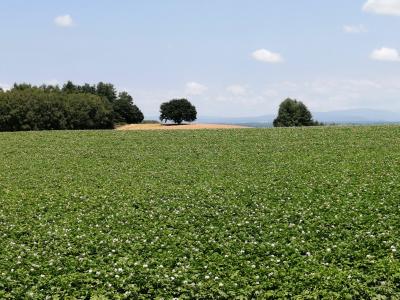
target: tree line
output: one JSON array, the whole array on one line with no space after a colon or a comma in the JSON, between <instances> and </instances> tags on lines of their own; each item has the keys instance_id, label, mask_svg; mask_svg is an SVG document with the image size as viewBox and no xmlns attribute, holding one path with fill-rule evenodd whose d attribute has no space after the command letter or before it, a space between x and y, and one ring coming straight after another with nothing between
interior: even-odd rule
<instances>
[{"instance_id":1,"label":"tree line","mask_svg":"<svg viewBox=\"0 0 400 300\"><path fill-rule=\"evenodd\" d=\"M0 87L0 131L41 130L86 129L112 129L119 123L142 123L144 116L140 109L134 104L133 99L126 91L118 93L112 84L100 82L94 85L87 84L77 85L69 81L61 87L57 85L48 85L34 86L26 83L16 84L8 91L3 91ZM303 102L288 98L280 104L277 118L273 122L274 127L318 126L323 124L313 120L312 114ZM168 102L162 103L160 107L160 122L172 121L180 125L183 121L192 122L197 119L197 108L186 99L174 99Z\"/></svg>"},{"instance_id":2,"label":"tree line","mask_svg":"<svg viewBox=\"0 0 400 300\"><path fill-rule=\"evenodd\" d=\"M144 118L143 114L138 107L134 104L131 96L126 92L117 93L116 89L112 84L100 82L96 85L85 84L83 85L76 85L69 81L61 87L52 85L47 85L35 86L28 84L16 84L8 91L0 90L0 131L39 130L87 129L111 129L118 123L138 123L142 122Z\"/></svg>"}]
</instances>

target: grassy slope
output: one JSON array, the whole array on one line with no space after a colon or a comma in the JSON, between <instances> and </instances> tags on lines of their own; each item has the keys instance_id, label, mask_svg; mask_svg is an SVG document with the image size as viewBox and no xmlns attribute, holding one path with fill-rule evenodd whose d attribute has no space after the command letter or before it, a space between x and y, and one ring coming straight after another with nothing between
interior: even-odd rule
<instances>
[{"instance_id":1,"label":"grassy slope","mask_svg":"<svg viewBox=\"0 0 400 300\"><path fill-rule=\"evenodd\" d=\"M393 295L400 290L400 248L400 127L372 127L288 129L254 129L219 131L133 132L104 131L5 133L0 134L0 298L30 296L40 298L51 295L86 297L95 295L137 297L173 296L204 297L283 297L324 295L334 297L356 295L364 298L374 295Z\"/></svg>"}]
</instances>

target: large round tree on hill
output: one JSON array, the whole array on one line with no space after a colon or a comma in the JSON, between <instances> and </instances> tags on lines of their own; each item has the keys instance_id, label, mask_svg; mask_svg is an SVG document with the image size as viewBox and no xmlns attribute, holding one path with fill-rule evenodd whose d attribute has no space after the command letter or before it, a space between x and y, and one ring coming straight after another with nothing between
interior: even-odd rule
<instances>
[{"instance_id":1,"label":"large round tree on hill","mask_svg":"<svg viewBox=\"0 0 400 300\"><path fill-rule=\"evenodd\" d=\"M186 99L173 99L173 100L161 104L160 109L160 120L166 122L169 120L175 123L180 124L184 121L189 122L195 121L197 118L197 112L195 107Z\"/></svg>"},{"instance_id":2,"label":"large round tree on hill","mask_svg":"<svg viewBox=\"0 0 400 300\"><path fill-rule=\"evenodd\" d=\"M281 103L279 109L277 118L273 122L274 127L286 127L309 126L314 126L321 124L315 121L314 121L311 113L305 105L300 101L295 100L288 98Z\"/></svg>"}]
</instances>

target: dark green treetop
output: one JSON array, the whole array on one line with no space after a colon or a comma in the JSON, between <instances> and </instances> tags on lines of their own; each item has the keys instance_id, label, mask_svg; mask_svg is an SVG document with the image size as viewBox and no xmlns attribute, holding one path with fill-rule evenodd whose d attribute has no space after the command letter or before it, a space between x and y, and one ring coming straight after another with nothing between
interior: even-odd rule
<instances>
[{"instance_id":1,"label":"dark green treetop","mask_svg":"<svg viewBox=\"0 0 400 300\"><path fill-rule=\"evenodd\" d=\"M169 120L173 121L175 123L180 124L184 121L189 122L195 121L197 118L197 112L195 106L190 103L187 99L173 99L173 100L161 104L160 109L160 120L165 122Z\"/></svg>"},{"instance_id":2,"label":"dark green treetop","mask_svg":"<svg viewBox=\"0 0 400 300\"><path fill-rule=\"evenodd\" d=\"M305 105L300 101L288 98L281 103L279 107L278 116L273 122L274 127L288 127L309 126L313 126L322 125L318 122L314 121L311 113Z\"/></svg>"},{"instance_id":3,"label":"dark green treetop","mask_svg":"<svg viewBox=\"0 0 400 300\"><path fill-rule=\"evenodd\" d=\"M127 123L131 124L136 123L140 123L143 121L144 117L143 113L140 110L133 102L133 98L126 92L121 92L118 97L113 104L114 112L114 121L118 123Z\"/></svg>"}]
</instances>

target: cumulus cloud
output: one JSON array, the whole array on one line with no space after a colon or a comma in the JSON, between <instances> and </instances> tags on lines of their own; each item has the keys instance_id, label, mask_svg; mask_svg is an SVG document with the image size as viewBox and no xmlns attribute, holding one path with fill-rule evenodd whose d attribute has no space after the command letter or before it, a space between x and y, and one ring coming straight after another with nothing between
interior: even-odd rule
<instances>
[{"instance_id":1,"label":"cumulus cloud","mask_svg":"<svg viewBox=\"0 0 400 300\"><path fill-rule=\"evenodd\" d=\"M190 82L186 84L186 94L191 95L200 95L207 91L208 89L206 86L196 82Z\"/></svg>"},{"instance_id":2,"label":"cumulus cloud","mask_svg":"<svg viewBox=\"0 0 400 300\"><path fill-rule=\"evenodd\" d=\"M252 53L252 57L257 60L262 62L269 63L280 63L284 61L284 60L281 54L272 52L266 49L260 49L258 50L257 50Z\"/></svg>"},{"instance_id":3,"label":"cumulus cloud","mask_svg":"<svg viewBox=\"0 0 400 300\"><path fill-rule=\"evenodd\" d=\"M57 16L54 20L54 22L57 26L62 27L72 27L74 24L72 17L68 14L66 15Z\"/></svg>"},{"instance_id":4,"label":"cumulus cloud","mask_svg":"<svg viewBox=\"0 0 400 300\"><path fill-rule=\"evenodd\" d=\"M365 26L360 24L361 25L344 25L343 27L343 31L347 33L357 34L358 33L363 33L367 32L367 30Z\"/></svg>"},{"instance_id":5,"label":"cumulus cloud","mask_svg":"<svg viewBox=\"0 0 400 300\"><path fill-rule=\"evenodd\" d=\"M370 58L374 60L385 61L391 61L400 62L400 54L396 49L383 47L384 48L377 49L372 52L370 56Z\"/></svg>"},{"instance_id":6,"label":"cumulus cloud","mask_svg":"<svg viewBox=\"0 0 400 300\"><path fill-rule=\"evenodd\" d=\"M400 0L369 0L364 4L363 9L366 13L367 12L384 15L391 15L400 16Z\"/></svg>"},{"instance_id":7,"label":"cumulus cloud","mask_svg":"<svg viewBox=\"0 0 400 300\"><path fill-rule=\"evenodd\" d=\"M245 87L241 85L231 85L226 88L226 90L231 94L237 96L241 96L246 94L246 87Z\"/></svg>"}]
</instances>

